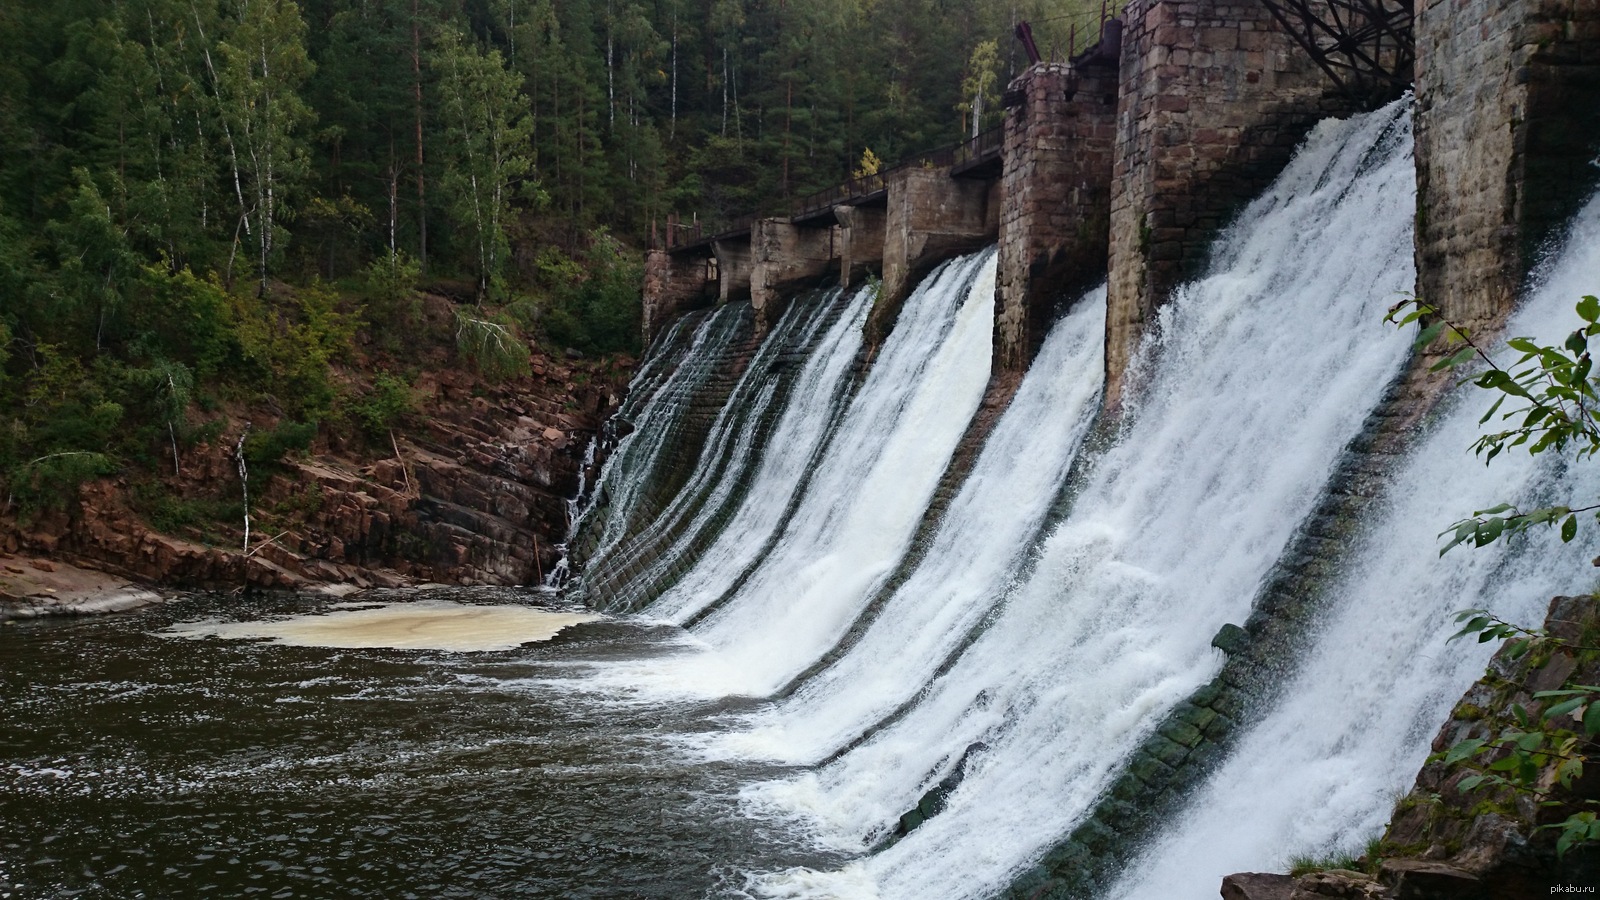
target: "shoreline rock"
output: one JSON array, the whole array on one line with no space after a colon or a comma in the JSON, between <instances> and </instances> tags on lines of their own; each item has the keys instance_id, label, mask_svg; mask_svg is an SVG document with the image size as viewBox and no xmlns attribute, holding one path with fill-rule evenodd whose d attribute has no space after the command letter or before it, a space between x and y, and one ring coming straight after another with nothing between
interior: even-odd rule
<instances>
[{"instance_id":1,"label":"shoreline rock","mask_svg":"<svg viewBox=\"0 0 1600 900\"><path fill-rule=\"evenodd\" d=\"M0 623L45 617L94 615L132 610L166 601L171 597L110 574L57 561L25 556L0 556Z\"/></svg>"},{"instance_id":2,"label":"shoreline rock","mask_svg":"<svg viewBox=\"0 0 1600 900\"><path fill-rule=\"evenodd\" d=\"M1520 705L1535 722L1550 700L1535 699L1534 694L1571 684L1600 684L1600 658L1588 637L1600 628L1600 596L1554 597L1543 625L1547 634L1566 642L1519 656L1503 646L1491 661L1484 677L1467 690L1437 734L1431 748L1437 754L1421 767L1411 791L1399 801L1373 858L1361 858L1362 872L1333 869L1299 876L1241 873L1224 877L1220 894L1228 900L1316 900L1325 896L1369 900L1523 900L1550 895L1566 885L1594 886L1600 879L1600 844L1579 844L1563 855L1555 851L1557 835L1551 826L1600 800L1600 756L1593 744L1587 745L1588 767L1569 789L1556 784L1553 761L1546 765L1541 783L1549 787L1543 803L1504 788L1463 790L1458 786L1470 771L1438 762L1437 756L1465 737L1490 738L1516 721L1515 709ZM1569 716L1557 725L1580 728Z\"/></svg>"},{"instance_id":3,"label":"shoreline rock","mask_svg":"<svg viewBox=\"0 0 1600 900\"><path fill-rule=\"evenodd\" d=\"M127 584L202 590L262 589L319 591L399 587L428 582L467 586L536 584L557 565L568 528L571 497L593 481L604 456L584 453L589 441L619 404L635 362L627 357L595 361L556 359L535 347L529 374L497 382L453 366L453 347L426 346L415 355L426 366L413 385L417 408L379 440L348 425L323 427L307 451L252 466L250 549L243 553L243 503L233 451L247 422L258 434L272 431L282 416L268 407L229 407L209 423L220 432L182 451L181 470L125 471L83 483L67 502L27 512L0 507L0 551L51 562L65 561L118 576ZM441 329L451 314L448 302L429 297L429 314ZM16 603L19 610L60 604ZM359 383L359 370L343 374Z\"/></svg>"}]
</instances>

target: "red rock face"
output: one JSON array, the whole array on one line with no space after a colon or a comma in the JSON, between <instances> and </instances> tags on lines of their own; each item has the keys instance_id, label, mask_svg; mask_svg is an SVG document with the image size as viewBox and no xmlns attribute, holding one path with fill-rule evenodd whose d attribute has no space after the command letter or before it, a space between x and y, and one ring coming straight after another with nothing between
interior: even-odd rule
<instances>
[{"instance_id":1,"label":"red rock face","mask_svg":"<svg viewBox=\"0 0 1600 900\"><path fill-rule=\"evenodd\" d=\"M214 511L237 507L238 516L159 534L138 510L129 477L108 478L83 485L74 504L20 521L13 510L0 517L0 551L66 560L150 584L203 588L295 588L323 582L390 587L419 582L508 585L534 583L556 563L567 528L567 499L576 492L587 442L619 402L633 364L554 359L535 354L530 375L492 386L471 373L453 370L427 372L417 380L420 413L407 417L384 446L324 428L307 457L286 460L264 479L253 472L251 542L244 551L242 496L232 454L239 428L183 453L183 477L162 477L162 491L184 501L205 500ZM258 430L271 422L271 415L254 410L232 418L253 420Z\"/></svg>"}]
</instances>

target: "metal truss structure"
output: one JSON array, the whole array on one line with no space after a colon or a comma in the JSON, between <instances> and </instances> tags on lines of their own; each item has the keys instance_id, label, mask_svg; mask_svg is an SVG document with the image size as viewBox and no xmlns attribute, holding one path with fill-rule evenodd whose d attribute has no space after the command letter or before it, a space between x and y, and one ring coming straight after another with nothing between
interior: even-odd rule
<instances>
[{"instance_id":1,"label":"metal truss structure","mask_svg":"<svg viewBox=\"0 0 1600 900\"><path fill-rule=\"evenodd\" d=\"M1342 91L1367 103L1378 103L1397 96L1412 83L1415 55L1413 31L1413 0L1261 0L1289 36L1312 56L1315 61Z\"/></svg>"}]
</instances>

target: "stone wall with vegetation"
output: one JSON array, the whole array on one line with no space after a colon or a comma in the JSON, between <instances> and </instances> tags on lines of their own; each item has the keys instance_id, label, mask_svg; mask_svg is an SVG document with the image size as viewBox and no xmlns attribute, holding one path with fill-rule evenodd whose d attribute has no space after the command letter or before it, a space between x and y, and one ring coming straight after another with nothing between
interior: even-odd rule
<instances>
[{"instance_id":1,"label":"stone wall with vegetation","mask_svg":"<svg viewBox=\"0 0 1600 900\"><path fill-rule=\"evenodd\" d=\"M1545 241L1575 213L1600 178L1593 161L1600 156L1600 3L1563 0L1433 0L1417 5L1416 147L1418 182L1417 251L1419 294L1460 324L1479 330L1498 326L1516 301Z\"/></svg>"},{"instance_id":2,"label":"stone wall with vegetation","mask_svg":"<svg viewBox=\"0 0 1600 900\"><path fill-rule=\"evenodd\" d=\"M1484 770L1446 761L1449 750L1469 738L1497 741L1506 730L1520 731L1565 698L1535 696L1544 692L1597 683L1600 670L1600 598L1556 597L1550 604L1543 631L1561 644L1544 643L1525 653L1511 641L1494 656L1484 677L1466 691L1433 741L1433 753L1419 773L1411 790L1397 802L1387 831L1357 858L1303 863L1303 870L1288 874L1242 873L1225 877L1220 891L1224 900L1316 900L1321 897L1345 897L1366 900L1530 900L1595 888L1600 879L1600 844L1579 842L1561 852L1559 822L1600 802L1600 773L1585 765L1583 774L1563 787L1556 775L1564 760L1554 756L1540 763L1531 781L1543 795L1494 786L1473 787L1466 781ZM1582 706L1572 714L1555 716L1546 726L1581 731ZM1480 761L1486 765L1512 756L1508 745ZM1581 743L1577 750L1592 755L1593 743Z\"/></svg>"}]
</instances>

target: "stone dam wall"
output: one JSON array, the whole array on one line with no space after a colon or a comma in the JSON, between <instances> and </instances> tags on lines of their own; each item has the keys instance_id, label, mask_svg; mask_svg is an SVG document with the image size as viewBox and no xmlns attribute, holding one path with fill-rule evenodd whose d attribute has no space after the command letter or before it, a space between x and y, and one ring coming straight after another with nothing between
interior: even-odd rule
<instances>
[{"instance_id":1,"label":"stone dam wall","mask_svg":"<svg viewBox=\"0 0 1600 900\"><path fill-rule=\"evenodd\" d=\"M962 225L957 240L923 240L906 192L838 207L829 223L836 255L815 277L900 273L985 240L999 241L992 396L984 415L997 416L1055 316L1088 286L1107 280L1106 394L1101 415L1050 518L1056 522L1070 510L1072 490L1116 428L1128 362L1152 318L1179 283L1201 274L1210 245L1238 210L1278 174L1304 135L1320 118L1354 112L1372 99L1345 96L1258 3L1231 0L1134 0L1100 46L1070 62L1035 65L1010 83L1000 164L989 172L919 171L920 199ZM1418 0L1415 19L1416 291L1455 321L1492 335L1537 271L1542 249L1600 182L1600 0ZM1012 885L1008 898L1096 897L1127 857L1226 754L1238 734L1273 702L1277 674L1292 665L1305 624L1316 615L1329 578L1344 564L1362 512L1382 496L1384 475L1433 413L1451 379L1428 371L1437 356L1425 349L1402 372L1338 461L1313 511L1291 537L1284 555L1257 592L1249 620L1222 628L1213 643L1226 657L1217 676L1174 709L1114 778L1087 818ZM959 780L960 766L902 819L903 833L935 813ZM878 340L892 328L901 274L873 316ZM716 254L716 265L697 269L739 285L739 256ZM940 485L944 499L959 488L970 447ZM683 296L728 292L713 279L699 282Z\"/></svg>"}]
</instances>

